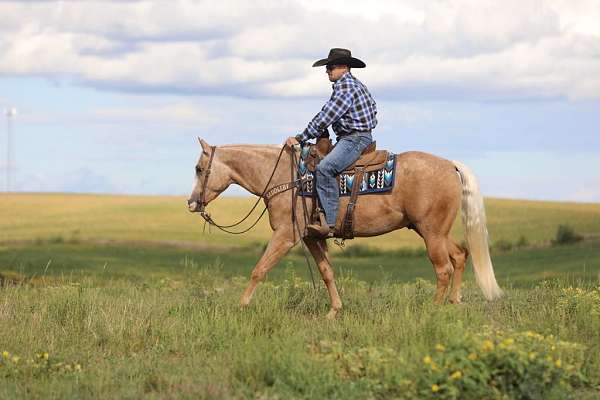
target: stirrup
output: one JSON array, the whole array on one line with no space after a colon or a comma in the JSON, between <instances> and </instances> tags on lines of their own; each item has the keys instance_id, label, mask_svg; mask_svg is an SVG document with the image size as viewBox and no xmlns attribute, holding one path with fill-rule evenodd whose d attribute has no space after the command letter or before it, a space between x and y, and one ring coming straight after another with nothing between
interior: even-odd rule
<instances>
[{"instance_id":1,"label":"stirrup","mask_svg":"<svg viewBox=\"0 0 600 400\"><path fill-rule=\"evenodd\" d=\"M307 230L308 236L315 238L322 239L330 238L334 237L335 229L330 227L328 224L322 225L313 224L307 226Z\"/></svg>"}]
</instances>

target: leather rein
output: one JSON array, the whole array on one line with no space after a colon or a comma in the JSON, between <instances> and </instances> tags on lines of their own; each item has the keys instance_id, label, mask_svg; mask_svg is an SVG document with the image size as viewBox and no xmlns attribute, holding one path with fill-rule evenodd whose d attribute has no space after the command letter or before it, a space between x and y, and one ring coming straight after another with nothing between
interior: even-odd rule
<instances>
[{"instance_id":1,"label":"leather rein","mask_svg":"<svg viewBox=\"0 0 600 400\"><path fill-rule=\"evenodd\" d=\"M234 234L241 234L249 231L257 224L265 213L268 207L267 204L261 213L251 226L241 231L231 231L227 229L240 225L247 219L257 207L262 198L267 202L273 197L287 191L298 187L303 183L313 178L295 179L286 183L276 185L268 189L276 171L286 146L284 145L279 153L277 160L267 183L264 189L252 207L244 217L237 222L229 225L220 225L214 221L206 210L205 195L216 148L216 146L211 146L211 152L207 168L204 172L202 187L202 193L200 201L200 208L198 212L208 224L214 226L227 233ZM293 169L295 151L292 148L292 155L291 160Z\"/></svg>"}]
</instances>

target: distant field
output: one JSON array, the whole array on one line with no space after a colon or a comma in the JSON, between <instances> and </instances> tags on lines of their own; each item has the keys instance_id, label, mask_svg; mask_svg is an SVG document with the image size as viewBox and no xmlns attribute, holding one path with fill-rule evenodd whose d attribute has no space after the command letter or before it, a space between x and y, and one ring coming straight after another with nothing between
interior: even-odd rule
<instances>
[{"instance_id":1,"label":"distant field","mask_svg":"<svg viewBox=\"0 0 600 400\"><path fill-rule=\"evenodd\" d=\"M124 241L147 241L181 243L212 246L246 246L267 241L271 232L266 216L253 231L235 238L215 230L209 234L203 234L203 221L200 216L190 214L187 210L185 197L119 196L41 194L1 194L0 199L0 243L14 241L30 241L38 239ZM565 203L496 199L485 199L488 218L488 228L492 244L501 240L515 242L522 236L530 243L543 243L552 240L559 224L569 224L579 233L590 235L600 235L600 204ZM235 222L246 213L254 201L254 197L240 198L224 197L217 200L208 207L214 219L221 223ZM355 239L352 244L361 244L383 249L412 248L422 246L422 240L413 232L404 229L376 238ZM462 237L462 226L457 220L452 234L460 241Z\"/></svg>"}]
</instances>

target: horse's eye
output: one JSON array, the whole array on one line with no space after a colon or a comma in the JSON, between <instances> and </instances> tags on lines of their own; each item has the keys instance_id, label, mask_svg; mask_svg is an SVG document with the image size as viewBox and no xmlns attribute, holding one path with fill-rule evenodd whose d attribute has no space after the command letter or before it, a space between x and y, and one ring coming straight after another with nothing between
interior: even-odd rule
<instances>
[{"instance_id":1,"label":"horse's eye","mask_svg":"<svg viewBox=\"0 0 600 400\"><path fill-rule=\"evenodd\" d=\"M200 174L202 172L202 168L201 170L200 166L196 166L196 167L195 169L197 174Z\"/></svg>"}]
</instances>

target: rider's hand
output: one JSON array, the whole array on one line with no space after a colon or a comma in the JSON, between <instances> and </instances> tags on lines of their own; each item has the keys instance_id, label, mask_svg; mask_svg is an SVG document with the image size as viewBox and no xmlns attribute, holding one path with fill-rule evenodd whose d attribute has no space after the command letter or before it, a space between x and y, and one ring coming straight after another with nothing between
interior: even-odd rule
<instances>
[{"instance_id":1,"label":"rider's hand","mask_svg":"<svg viewBox=\"0 0 600 400\"><path fill-rule=\"evenodd\" d=\"M292 147L299 144L298 140L294 137L293 136L288 138L287 139L285 143L287 146Z\"/></svg>"}]
</instances>

